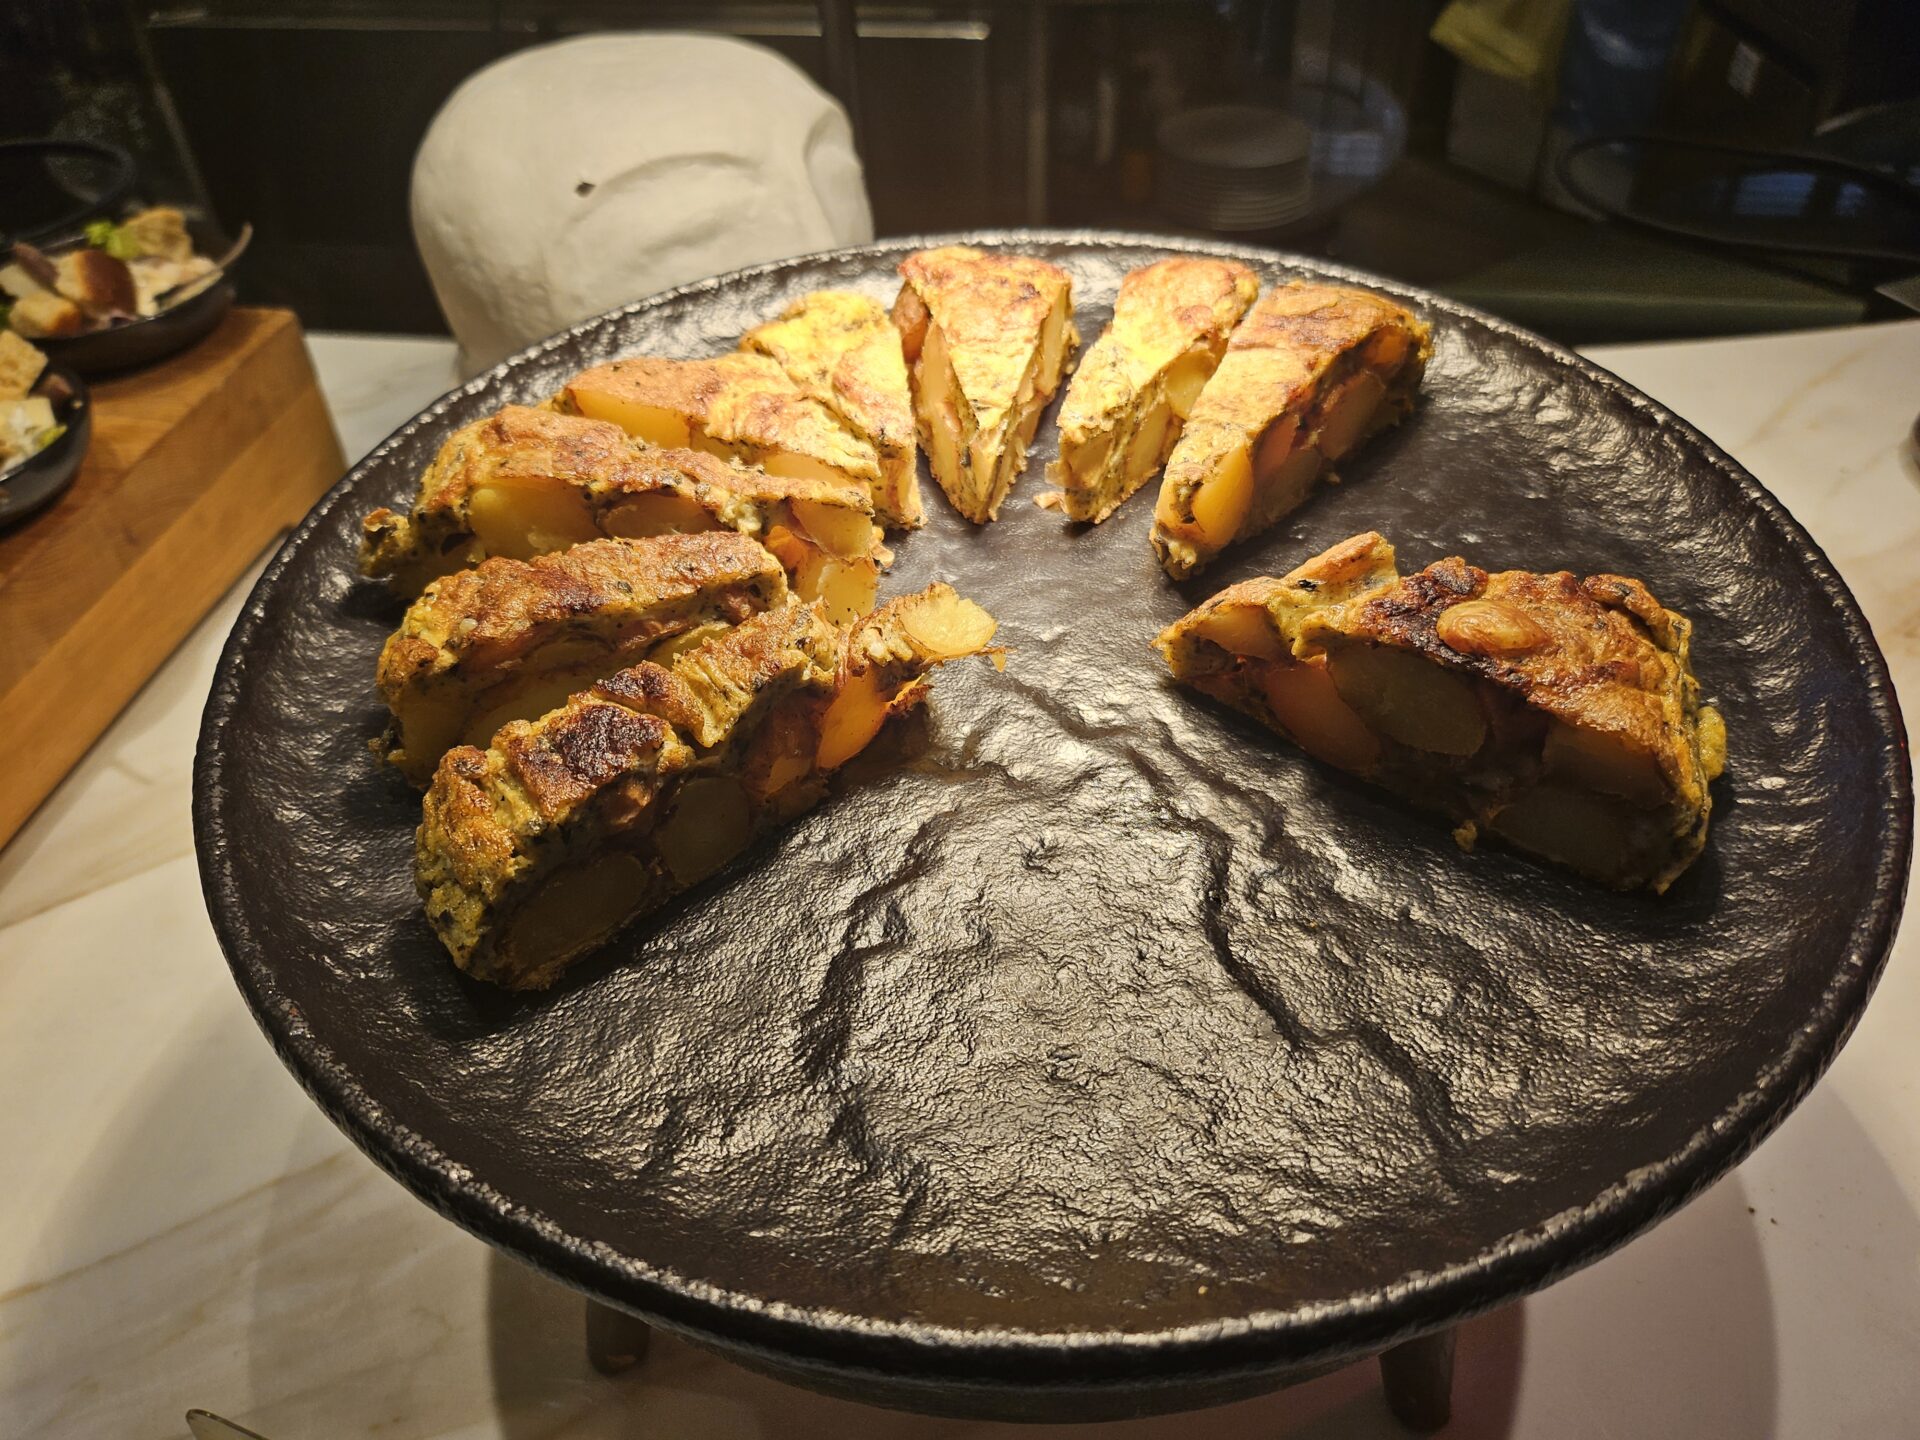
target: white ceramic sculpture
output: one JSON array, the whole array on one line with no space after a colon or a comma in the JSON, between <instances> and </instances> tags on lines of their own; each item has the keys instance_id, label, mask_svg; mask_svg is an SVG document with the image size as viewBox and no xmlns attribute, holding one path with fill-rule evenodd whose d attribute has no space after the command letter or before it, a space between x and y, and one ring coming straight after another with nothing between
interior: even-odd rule
<instances>
[{"instance_id":1,"label":"white ceramic sculpture","mask_svg":"<svg viewBox=\"0 0 1920 1440\"><path fill-rule=\"evenodd\" d=\"M792 63L759 46L717 36L646 33L584 36L515 53L467 79L435 117L415 159L411 196L413 232L469 374L569 324L648 294L739 266L872 239L872 219L849 125L843 109Z\"/></svg>"}]
</instances>

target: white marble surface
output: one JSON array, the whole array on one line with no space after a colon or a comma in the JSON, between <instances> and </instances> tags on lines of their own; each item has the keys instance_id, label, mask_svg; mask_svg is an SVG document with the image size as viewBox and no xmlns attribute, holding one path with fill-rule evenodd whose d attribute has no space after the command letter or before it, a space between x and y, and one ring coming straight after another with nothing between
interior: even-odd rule
<instances>
[{"instance_id":1,"label":"white marble surface","mask_svg":"<svg viewBox=\"0 0 1920 1440\"><path fill-rule=\"evenodd\" d=\"M422 1207L345 1143L277 1064L231 986L200 902L187 816L192 741L212 669L244 584L210 616L0 857L0 1334L0 1435L153 1440L183 1435L186 1407L210 1406L281 1440L532 1440L536 1437L1011 1436L1015 1430L885 1414L788 1390L666 1338L640 1372L607 1381L583 1363L578 1299L501 1257ZM1869 1015L1825 1082L1758 1154L1676 1218L1587 1272L1463 1330L1453 1436L1588 1440L1665 1435L1720 1439L1920 1436L1920 1064L1910 1038L1920 1023L1919 927L1908 927ZM1807 525L1857 591L1907 696L1920 695L1920 473L1907 434L1920 405L1920 321L1871 329L1596 351L1596 358L1670 404L1744 461ZM1108 1440L1255 1435L1338 1440L1396 1436L1368 1366L1205 1415L1069 1429ZM327 335L312 347L350 454L358 455L453 381L451 344Z\"/></svg>"}]
</instances>

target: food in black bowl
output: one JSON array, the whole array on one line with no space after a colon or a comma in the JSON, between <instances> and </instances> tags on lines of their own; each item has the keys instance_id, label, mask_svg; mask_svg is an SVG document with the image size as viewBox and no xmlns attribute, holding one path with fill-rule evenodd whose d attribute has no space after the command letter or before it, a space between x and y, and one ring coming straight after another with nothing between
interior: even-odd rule
<instances>
[{"instance_id":1,"label":"food in black bowl","mask_svg":"<svg viewBox=\"0 0 1920 1440\"><path fill-rule=\"evenodd\" d=\"M6 323L14 332L44 347L52 359L86 375L142 365L179 351L210 333L231 305L235 294L225 275L251 236L247 227L230 247L205 223L189 222L180 210L164 206L145 209L118 223L103 219L92 222L75 242L44 249L18 241L0 272L0 302L7 306Z\"/></svg>"},{"instance_id":2,"label":"food in black bowl","mask_svg":"<svg viewBox=\"0 0 1920 1440\"><path fill-rule=\"evenodd\" d=\"M90 408L84 384L69 371L48 365L47 357L12 331L0 330L0 526L5 526L43 507L70 483L84 456L90 433Z\"/></svg>"}]
</instances>

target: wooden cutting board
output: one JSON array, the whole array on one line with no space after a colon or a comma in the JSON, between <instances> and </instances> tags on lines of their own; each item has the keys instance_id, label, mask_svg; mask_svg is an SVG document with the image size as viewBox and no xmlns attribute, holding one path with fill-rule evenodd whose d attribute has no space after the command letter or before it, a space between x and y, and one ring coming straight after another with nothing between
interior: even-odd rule
<instances>
[{"instance_id":1,"label":"wooden cutting board","mask_svg":"<svg viewBox=\"0 0 1920 1440\"><path fill-rule=\"evenodd\" d=\"M0 534L0 731L7 753L0 791L0 845L7 841L207 611L277 535L291 526L344 470L343 452L319 390L297 319L281 310L235 308L209 338L179 356L133 375L94 382L92 443L75 481L49 508Z\"/></svg>"}]
</instances>

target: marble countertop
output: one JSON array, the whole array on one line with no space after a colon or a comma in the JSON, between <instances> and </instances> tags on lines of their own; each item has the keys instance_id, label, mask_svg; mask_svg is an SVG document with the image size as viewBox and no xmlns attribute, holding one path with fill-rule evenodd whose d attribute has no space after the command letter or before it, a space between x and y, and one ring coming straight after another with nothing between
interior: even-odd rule
<instances>
[{"instance_id":1,"label":"marble countertop","mask_svg":"<svg viewBox=\"0 0 1920 1440\"><path fill-rule=\"evenodd\" d=\"M0 1435L157 1440L184 1435L183 1411L204 1405L281 1440L532 1440L536 1437L1011 1437L1015 1428L924 1420L823 1399L758 1378L667 1336L637 1372L606 1380L585 1363L580 1300L440 1219L359 1155L307 1100L257 1032L227 974L201 904L188 815L192 744L218 650L253 577L247 576L159 673L0 857L0 1149L7 1177L0 1240ZM1920 1051L1920 926L1908 926L1869 1014L1829 1075L1770 1142L1694 1204L1640 1240L1550 1290L1462 1328L1452 1437L1821 1439L1920 1434ZM1859 597L1906 696L1920 694L1920 472L1908 433L1920 406L1920 321L1787 336L1600 349L1591 354L1701 427L1767 484L1824 546ZM357 456L456 380L450 342L316 334L311 346L349 454ZM1367 1365L1274 1396L1192 1416L1067 1429L1104 1440L1258 1435L1295 1440L1398 1436Z\"/></svg>"}]
</instances>

